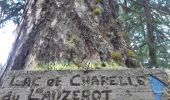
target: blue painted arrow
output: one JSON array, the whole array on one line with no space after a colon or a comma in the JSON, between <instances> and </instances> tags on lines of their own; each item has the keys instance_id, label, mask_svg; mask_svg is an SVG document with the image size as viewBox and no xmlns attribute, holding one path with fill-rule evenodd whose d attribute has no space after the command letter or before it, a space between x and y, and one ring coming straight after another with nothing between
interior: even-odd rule
<instances>
[{"instance_id":1,"label":"blue painted arrow","mask_svg":"<svg viewBox=\"0 0 170 100\"><path fill-rule=\"evenodd\" d=\"M152 90L156 98L156 100L161 100L162 94L163 94L163 90L167 85L163 82L154 76L152 75L151 75L148 77L151 85Z\"/></svg>"}]
</instances>

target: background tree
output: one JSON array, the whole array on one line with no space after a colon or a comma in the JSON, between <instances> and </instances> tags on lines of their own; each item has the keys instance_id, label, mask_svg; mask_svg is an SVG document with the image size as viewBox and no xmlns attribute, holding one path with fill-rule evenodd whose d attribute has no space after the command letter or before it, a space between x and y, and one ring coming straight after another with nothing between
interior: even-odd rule
<instances>
[{"instance_id":1,"label":"background tree","mask_svg":"<svg viewBox=\"0 0 170 100\"><path fill-rule=\"evenodd\" d=\"M146 0L148 1L142 0L122 0L124 1L119 1L122 8L120 17L118 18L125 22L125 29L128 34L129 38L131 42L131 44L137 53L141 60L144 65L147 66L154 67L152 66L159 67L168 67L169 65L168 59L170 55L168 51L169 51L170 38L168 33L170 29L169 26L169 20L170 16L169 14L170 10L169 1L167 0L157 0L159 1L151 0Z\"/></svg>"},{"instance_id":2,"label":"background tree","mask_svg":"<svg viewBox=\"0 0 170 100\"><path fill-rule=\"evenodd\" d=\"M15 21L13 22L19 24L19 22L21 18L21 16L23 12L25 1L23 0L1 0L0 3L0 24L1 26L5 24L6 21L10 20Z\"/></svg>"}]
</instances>

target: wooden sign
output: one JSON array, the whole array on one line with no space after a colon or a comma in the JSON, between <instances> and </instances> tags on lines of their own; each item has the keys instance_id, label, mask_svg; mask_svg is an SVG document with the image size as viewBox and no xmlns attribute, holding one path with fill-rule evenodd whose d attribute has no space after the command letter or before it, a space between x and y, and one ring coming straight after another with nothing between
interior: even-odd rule
<instances>
[{"instance_id":1,"label":"wooden sign","mask_svg":"<svg viewBox=\"0 0 170 100\"><path fill-rule=\"evenodd\" d=\"M156 97L151 86L151 82L150 82L148 77L151 75L157 77L162 80L165 80L166 76L166 74L161 71L157 70L136 70L128 69L126 70L105 70L83 71L68 71L70 70L64 71L11 71L10 73L6 74L1 86L0 93L0 100L155 100Z\"/></svg>"}]
</instances>

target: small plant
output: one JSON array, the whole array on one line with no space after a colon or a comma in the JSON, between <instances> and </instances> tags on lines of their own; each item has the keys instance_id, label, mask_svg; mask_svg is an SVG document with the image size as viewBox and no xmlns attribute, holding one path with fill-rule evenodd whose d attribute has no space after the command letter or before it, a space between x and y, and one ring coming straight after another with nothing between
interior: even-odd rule
<instances>
[{"instance_id":1,"label":"small plant","mask_svg":"<svg viewBox=\"0 0 170 100\"><path fill-rule=\"evenodd\" d=\"M121 50L116 50L118 51L113 51L112 54L112 59L117 62L121 61L122 59L122 54Z\"/></svg>"},{"instance_id":2,"label":"small plant","mask_svg":"<svg viewBox=\"0 0 170 100\"><path fill-rule=\"evenodd\" d=\"M130 57L135 57L136 55L134 51L133 50L127 49L127 56Z\"/></svg>"},{"instance_id":3,"label":"small plant","mask_svg":"<svg viewBox=\"0 0 170 100\"><path fill-rule=\"evenodd\" d=\"M101 9L98 7L94 9L93 13L96 15L98 15L102 13L102 9Z\"/></svg>"}]
</instances>

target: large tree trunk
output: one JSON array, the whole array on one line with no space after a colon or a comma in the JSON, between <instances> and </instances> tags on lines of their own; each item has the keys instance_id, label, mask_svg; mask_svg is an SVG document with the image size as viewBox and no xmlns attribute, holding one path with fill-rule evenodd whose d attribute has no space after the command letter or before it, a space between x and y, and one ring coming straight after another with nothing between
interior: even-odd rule
<instances>
[{"instance_id":1,"label":"large tree trunk","mask_svg":"<svg viewBox=\"0 0 170 100\"><path fill-rule=\"evenodd\" d=\"M122 28L120 23L116 20L118 16L118 6L116 0L28 0L26 6L23 17L23 20L19 26L17 31L18 35L12 52L7 65L7 70L24 69L28 70L33 69L35 66L47 64L55 62L60 63L65 63L79 67L83 67L92 63L99 67L105 67L115 65L111 63L116 63L121 66L126 67L131 67L135 68L140 67L132 51L126 42L125 33L122 32Z\"/></svg>"}]
</instances>

